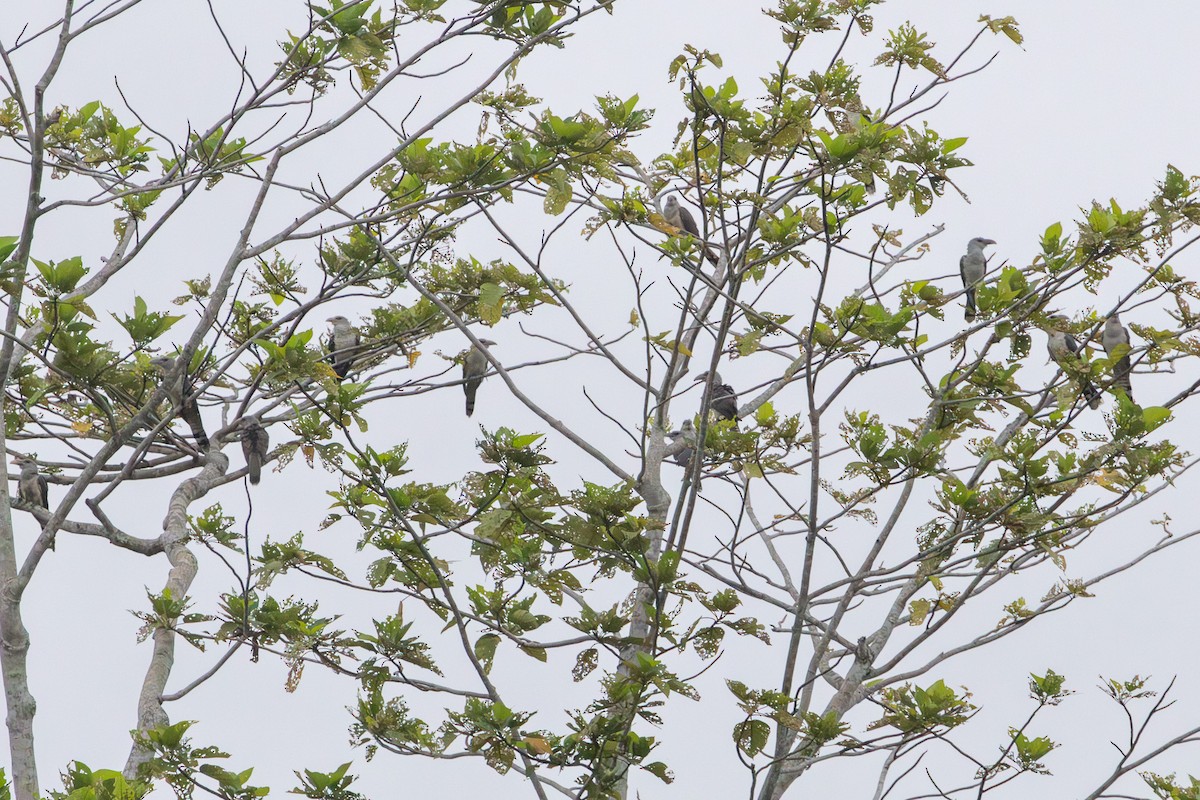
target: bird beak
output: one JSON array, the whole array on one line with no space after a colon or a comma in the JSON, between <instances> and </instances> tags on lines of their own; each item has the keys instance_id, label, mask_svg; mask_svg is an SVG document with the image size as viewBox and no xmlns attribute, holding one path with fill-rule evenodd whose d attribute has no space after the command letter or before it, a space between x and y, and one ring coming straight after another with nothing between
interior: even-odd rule
<instances>
[{"instance_id":1,"label":"bird beak","mask_svg":"<svg viewBox=\"0 0 1200 800\"><path fill-rule=\"evenodd\" d=\"M982 242L986 245L995 245L997 242L994 240L988 239L986 239Z\"/></svg>"}]
</instances>

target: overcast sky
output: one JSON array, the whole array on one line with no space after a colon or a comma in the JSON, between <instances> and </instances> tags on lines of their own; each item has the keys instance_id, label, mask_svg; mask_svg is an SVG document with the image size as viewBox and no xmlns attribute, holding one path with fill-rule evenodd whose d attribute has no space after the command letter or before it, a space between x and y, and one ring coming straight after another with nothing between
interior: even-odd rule
<instances>
[{"instance_id":1,"label":"overcast sky","mask_svg":"<svg viewBox=\"0 0 1200 800\"><path fill-rule=\"evenodd\" d=\"M1200 6L1177 2L1001 3L894 0L875 14L880 29L911 18L939 44L937 55L945 62L977 31L979 14L1015 15L1026 38L1023 48L989 35L971 58L978 63L999 52L991 68L956 85L928 119L939 134L970 137L962 152L977 165L956 176L970 203L950 194L924 219L899 218L908 235L946 225L924 266L940 275L952 272L965 240L980 235L996 239L999 259L1027 265L1047 224L1069 221L1090 200L1116 197L1126 208L1145 201L1170 162L1189 175L1200 172L1195 141L1196 112L1187 98L1198 66L1195 45ZM1115 582L1101 596L985 650L951 663L938 677L970 685L984 710L978 719L981 748L1017 719L1009 710L1024 697L1025 674L1052 666L1085 695L1043 731L1069 744L1049 760L1056 778L1023 783L1022 798L1067 798L1096 778L1095 757L1119 731L1119 721L1091 697L1098 676L1180 675L1181 709L1159 731L1176 730L1200 716L1195 613L1190 595L1196 552L1192 547ZM99 543L60 538L58 550L41 566L25 603L43 789L70 758L97 768L123 765L149 646L134 644L138 621L126 611L146 607L144 587L159 591L168 569L164 558L140 560ZM284 668L272 658L253 664L237 659L210 683L169 709L173 720L197 718L196 741L217 743L234 753L230 768L257 767L256 778L280 794L292 785L293 768L329 769L353 759L362 792L380 799L436 786L451 798L484 785L499 799L531 796L518 779L496 780L482 766L463 761L440 764L381 755L370 765L345 743L355 686L310 668L296 694L284 693ZM612 16L597 15L562 51L542 51L523 64L522 82L562 115L591 106L594 95L640 96L642 106L658 109L653 129L639 139L638 154L647 159L669 146L683 109L666 67L687 42L722 54L725 70L751 96L781 50L774 22L751 12L758 4L712 0L621 0ZM237 86L202 2L147 2L106 33L102 27L65 64L48 103L77 106L97 97L117 105L114 76L133 107L167 131L201 126L229 105ZM445 416L462 401L457 388L422 397L372 430L408 439L424 480L452 480L479 463L472 447L480 425L546 430L493 380L483 386L475 420ZM677 731L729 726L733 720L721 682L732 668L710 675L703 696L723 709L675 698L666 710L664 755L677 774L674 786L638 779L642 799L740 796L747 782L726 735L679 737ZM198 200L190 225L154 246L156 269L114 284L103 307L127 311L135 293L158 302L182 293L181 280L219 269L240 210L216 192ZM316 532L328 509L327 477L296 461L281 473L268 472L257 494L255 536L285 538L299 531L356 559L350 529ZM214 1L238 48L246 47L261 66L275 61L281 31L302 26L299 3ZM557 272L619 320L629 316L628 293L605 294L611 249L572 234L554 251ZM111 245L111 214L79 213L54 220L64 249L38 258L97 257ZM165 488L132 498L117 521L143 536L157 534L165 508ZM589 381L585 364L565 373L529 374L527 386L542 397L559 396L573 412L584 413L586 400L562 389ZM1129 526L1128 535L1143 543L1156 534L1144 521L1165 511L1190 530L1192 479ZM314 155L313 173L350 173L382 151L345 145ZM23 175L6 163L0 234L15 234L21 218ZM550 439L566 487L581 478L610 480L561 441ZM187 684L219 656L179 646L172 688ZM216 560L204 557L193 595L206 599L233 585ZM540 352L509 319L488 335L502 343L505 359ZM512 256L482 229L461 236L458 249L484 260ZM876 773L830 770L824 793L871 785ZM560 675L529 660L527 695L533 702ZM552 221L501 209L533 244ZM361 615L390 613L380 601L339 598L329 608ZM458 114L438 132L439 138L471 138L477 120ZM30 10L9 8L0 27L0 40L10 44ZM460 338L436 340L423 356L432 373L439 348L451 357L463 347ZM229 513L244 513L240 484L219 494ZM1158 771L1186 771L1195 751L1167 759ZM783 657L779 646L757 652L772 667ZM17 523L24 545L34 536L31 519ZM1175 265L1185 276L1197 275L1194 256ZM873 42L855 51L861 65L877 52ZM32 58L19 66L34 77L38 63ZM735 364L727 376L748 383ZM436 111L436 96L417 107ZM386 128L373 133L386 148ZM596 435L612 434L597 420ZM1095 719L1114 726L1097 732ZM655 256L639 252L648 268Z\"/></svg>"}]
</instances>

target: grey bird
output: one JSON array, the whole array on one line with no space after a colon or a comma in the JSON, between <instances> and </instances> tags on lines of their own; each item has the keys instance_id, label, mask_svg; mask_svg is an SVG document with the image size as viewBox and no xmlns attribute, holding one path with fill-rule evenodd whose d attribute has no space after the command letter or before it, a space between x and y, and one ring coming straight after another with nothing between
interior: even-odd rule
<instances>
[{"instance_id":1,"label":"grey bird","mask_svg":"<svg viewBox=\"0 0 1200 800\"><path fill-rule=\"evenodd\" d=\"M681 441L685 445L671 457L673 462L685 468L689 467L695 451L696 433L694 425L691 419L687 419L681 425L680 430L668 432L666 435L673 443Z\"/></svg>"},{"instance_id":2,"label":"grey bird","mask_svg":"<svg viewBox=\"0 0 1200 800\"><path fill-rule=\"evenodd\" d=\"M707 260L714 265L718 263L717 253L705 243L695 219L689 210L681 205L673 195L666 199L664 210L664 219L671 225L684 231L704 244L704 255Z\"/></svg>"},{"instance_id":3,"label":"grey bird","mask_svg":"<svg viewBox=\"0 0 1200 800\"><path fill-rule=\"evenodd\" d=\"M1129 355L1131 339L1128 329L1122 325L1118 314L1115 313L1107 319L1101 335L1101 343L1107 355L1112 359L1117 348L1123 345L1124 349L1121 355L1112 366L1113 376L1113 386L1123 388L1131 402L1133 398L1130 375L1131 371L1131 363Z\"/></svg>"},{"instance_id":4,"label":"grey bird","mask_svg":"<svg viewBox=\"0 0 1200 800\"><path fill-rule=\"evenodd\" d=\"M209 441L204 428L202 418L195 397L191 395L192 385L185 371L166 386L168 399L174 410L188 425L199 449L209 448ZM151 363L165 378L175 369L176 359L171 356L161 356L151 359Z\"/></svg>"},{"instance_id":5,"label":"grey bird","mask_svg":"<svg viewBox=\"0 0 1200 800\"><path fill-rule=\"evenodd\" d=\"M345 316L338 315L326 319L331 326L324 343L329 354L327 360L340 381L345 379L352 368L357 358L357 352L360 342L360 335Z\"/></svg>"},{"instance_id":6,"label":"grey bird","mask_svg":"<svg viewBox=\"0 0 1200 800\"><path fill-rule=\"evenodd\" d=\"M703 373L697 377L695 383L708 382L711 374L711 393L709 397L708 406L720 419L732 420L736 423L738 416L738 405L736 393L729 385L723 382L717 371Z\"/></svg>"},{"instance_id":7,"label":"grey bird","mask_svg":"<svg viewBox=\"0 0 1200 800\"><path fill-rule=\"evenodd\" d=\"M960 274L966 291L965 296L965 311L964 316L967 322L973 322L976 316L975 287L982 282L986 274L986 259L984 255L984 248L996 242L988 238L976 237L968 242L967 253L960 258Z\"/></svg>"},{"instance_id":8,"label":"grey bird","mask_svg":"<svg viewBox=\"0 0 1200 800\"><path fill-rule=\"evenodd\" d=\"M466 398L465 404L466 416L471 417L475 407L476 393L490 364L483 352L473 345L472 346L463 361L463 370L464 390ZM489 347L496 346L496 342L488 339L479 339L479 343Z\"/></svg>"},{"instance_id":9,"label":"grey bird","mask_svg":"<svg viewBox=\"0 0 1200 800\"><path fill-rule=\"evenodd\" d=\"M1068 320L1061 316L1052 316L1050 321L1047 344L1050 358L1070 375L1078 374L1072 371L1072 364L1080 364L1082 357L1081 347L1073 335L1066 331ZM1081 384L1081 393L1092 409L1098 408L1101 402L1101 393L1090 380L1084 377Z\"/></svg>"},{"instance_id":10,"label":"grey bird","mask_svg":"<svg viewBox=\"0 0 1200 800\"><path fill-rule=\"evenodd\" d=\"M247 464L249 481L252 485L256 485L260 482L262 466L266 459L269 449L269 435L257 417L246 417L241 422L241 446Z\"/></svg>"},{"instance_id":11,"label":"grey bird","mask_svg":"<svg viewBox=\"0 0 1200 800\"><path fill-rule=\"evenodd\" d=\"M14 455L12 462L22 469L18 478L18 499L33 506L37 506L48 510L48 482L45 476L40 474L35 460L26 456Z\"/></svg>"}]
</instances>

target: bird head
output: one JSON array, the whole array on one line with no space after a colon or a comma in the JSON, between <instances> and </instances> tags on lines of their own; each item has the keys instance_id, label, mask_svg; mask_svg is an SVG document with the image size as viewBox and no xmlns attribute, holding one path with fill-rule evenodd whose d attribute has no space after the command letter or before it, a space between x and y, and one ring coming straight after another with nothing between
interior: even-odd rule
<instances>
[{"instance_id":1,"label":"bird head","mask_svg":"<svg viewBox=\"0 0 1200 800\"><path fill-rule=\"evenodd\" d=\"M163 355L154 357L150 359L150 364L159 371L165 373L170 371L175 366L175 358L171 356Z\"/></svg>"},{"instance_id":2,"label":"bird head","mask_svg":"<svg viewBox=\"0 0 1200 800\"><path fill-rule=\"evenodd\" d=\"M712 383L714 386L721 385L723 382L718 372L714 370L710 371L706 371L697 376L694 382L697 383L704 383L708 381L710 374L712 379Z\"/></svg>"},{"instance_id":3,"label":"bird head","mask_svg":"<svg viewBox=\"0 0 1200 800\"><path fill-rule=\"evenodd\" d=\"M665 206L666 211L670 211L678 207L679 205L678 201L674 195L666 197Z\"/></svg>"},{"instance_id":4,"label":"bird head","mask_svg":"<svg viewBox=\"0 0 1200 800\"><path fill-rule=\"evenodd\" d=\"M982 250L984 247L996 244L995 240L983 237L975 237L969 241L969 247L973 247L977 249Z\"/></svg>"},{"instance_id":5,"label":"bird head","mask_svg":"<svg viewBox=\"0 0 1200 800\"><path fill-rule=\"evenodd\" d=\"M333 329L338 330L346 328L350 326L348 318L342 315L335 315L326 320Z\"/></svg>"},{"instance_id":6,"label":"bird head","mask_svg":"<svg viewBox=\"0 0 1200 800\"><path fill-rule=\"evenodd\" d=\"M498 343L492 340L488 339L478 339L479 343L490 347L497 346Z\"/></svg>"},{"instance_id":7,"label":"bird head","mask_svg":"<svg viewBox=\"0 0 1200 800\"><path fill-rule=\"evenodd\" d=\"M683 438L689 439L695 436L695 429L693 421L689 418L684 420L681 424L678 430L667 432L666 436L673 441Z\"/></svg>"}]
</instances>

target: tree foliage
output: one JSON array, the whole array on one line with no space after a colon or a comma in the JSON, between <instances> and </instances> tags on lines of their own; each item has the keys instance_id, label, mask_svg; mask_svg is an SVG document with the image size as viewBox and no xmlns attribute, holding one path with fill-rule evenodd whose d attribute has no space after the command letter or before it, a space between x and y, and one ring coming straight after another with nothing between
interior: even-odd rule
<instances>
[{"instance_id":1,"label":"tree foliage","mask_svg":"<svg viewBox=\"0 0 1200 800\"><path fill-rule=\"evenodd\" d=\"M1049 670L1029 677L1029 698L985 753L958 743L987 690L945 678L949 664L1108 587L1109 579L1200 533L1165 530L1097 571L1076 571L1073 553L1102 547L1132 511L1177 487L1195 460L1169 439L1200 382L1177 387L1170 375L1199 353L1194 285L1176 266L1196 239L1200 183L1169 166L1143 206L1091 201L1073 224L1049 221L1040 242L1009 242L977 290L978 319L961 324L962 285L925 255L960 252L927 217L962 194L971 132L934 130L939 91L986 66L980 42L1023 41L1015 19L982 17L975 38L949 51L912 23L876 31L877 0L783 0L766 12L779 30L777 66L752 90L737 84L718 53L692 47L663 63L685 111L665 121L634 96L599 95L588 109L552 109L519 81L531 53L564 46L601 15L627 13L628 0L427 0L297 3L269 57L228 45L241 85L232 106L202 122L163 128L132 107L49 91L82 36L116 25L137 0L108 11L68 2L60 19L7 43L0 125L10 185L27 185L21 227L0 239L6 305L2 452L33 452L56 489L49 510L0 493L0 614L13 786L17 799L142 797L154 788L240 799L264 796L243 756L206 743L204 723L173 718L170 704L245 661L279 659L291 690L318 669L358 688L346 725L369 770L403 757L480 760L498 774L516 773L537 797L620 798L695 766L664 756L668 736L721 738L754 797L800 796L829 761L869 764L879 791L949 797L1026 789L1051 771L1058 746L1041 725L1079 684ZM66 536L92 536L163 566L163 582L137 611L149 656L128 760L121 771L68 765L59 791L38 780L27 652L21 602L44 556ZM435 391L446 410L429 425L456 426L461 352L489 338L487 393L512 395L519 419L483 418L476 469L422 460L395 426L379 426ZM1142 780L1159 798L1195 798L1198 784L1152 772L1200 729L1151 740L1145 726L1171 703L1140 676L1101 686L1130 724L1090 796ZM271 433L271 470L250 496L260 519L288 500L270 484L319 466L327 477L330 515L290 534L227 511L243 420L254 416ZM163 266L159 241L179 249L198 224L190 210L214 201L243 211L236 227L204 233L222 245L223 261L194 276ZM331 800L359 798L351 765L297 765L295 793ZM113 243L104 254L44 232L78 212L111 220ZM575 252L603 252L613 295L601 304L573 291ZM350 375L333 372L321 323L357 307ZM143 481L169 489L161 536L131 533L126 509L147 494ZM1041 341L1060 314L1081 346L1079 357L1042 369ZM672 710L698 700L714 710L705 731L674 731ZM1100 347L1105 318L1120 311L1137 338L1112 354ZM213 665L196 679L174 674L178 647L204 648ZM696 233L667 222L662 201L675 190L695 209ZM740 396L736 420L709 407L718 370ZM526 705L528 685L551 685L576 699L570 708ZM233 584L218 596L192 594L196 573L230 569ZM125 291L129 281L181 290L173 308ZM192 402L207 425L208 448L174 424ZM29 549L17 549L13 517L34 517L41 531ZM1113 379L1120 357L1132 360L1137 403ZM322 168L326 146L357 155L354 169ZM367 153L361 124L387 128L390 143ZM365 625L343 609L351 594L372 598ZM582 411L567 368L589 364ZM1105 391L1103 411L1090 411L1080 392L1088 382ZM656 152L648 134L665 131L671 147ZM515 319L549 331L523 338ZM504 248L473 247L482 232Z\"/></svg>"}]
</instances>

